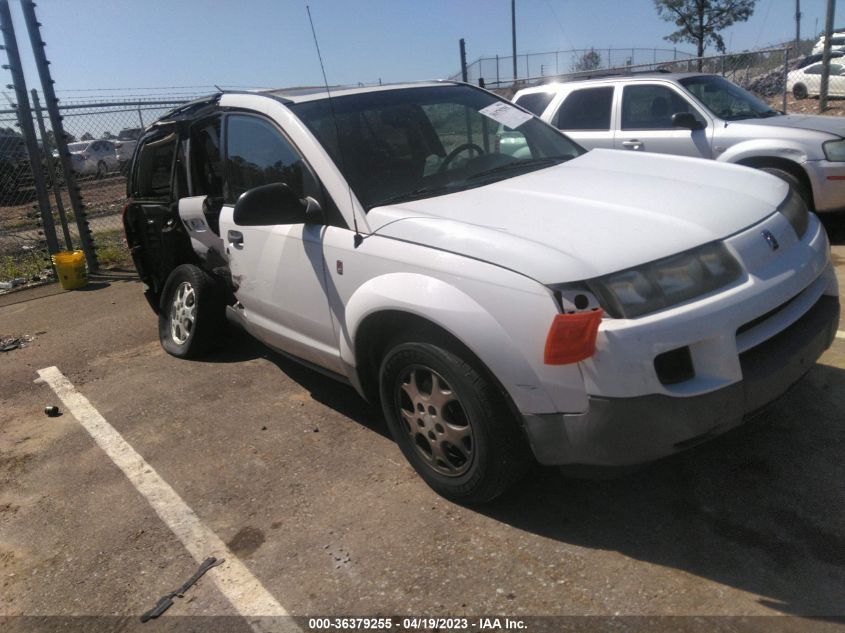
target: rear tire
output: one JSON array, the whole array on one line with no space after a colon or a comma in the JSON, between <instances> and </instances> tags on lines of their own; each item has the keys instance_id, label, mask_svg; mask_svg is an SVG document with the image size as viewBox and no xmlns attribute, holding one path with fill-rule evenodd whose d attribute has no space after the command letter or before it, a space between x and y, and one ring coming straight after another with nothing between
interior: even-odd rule
<instances>
[{"instance_id":1,"label":"rear tire","mask_svg":"<svg viewBox=\"0 0 845 633\"><path fill-rule=\"evenodd\" d=\"M108 171L108 167L104 161L99 161L97 165L97 170L95 175L96 179L103 179L107 175Z\"/></svg>"},{"instance_id":2,"label":"rear tire","mask_svg":"<svg viewBox=\"0 0 845 633\"><path fill-rule=\"evenodd\" d=\"M803 84L799 83L794 85L793 90L793 95L796 100L802 100L807 98L808 94L807 87Z\"/></svg>"},{"instance_id":3,"label":"rear tire","mask_svg":"<svg viewBox=\"0 0 845 633\"><path fill-rule=\"evenodd\" d=\"M530 463L527 445L501 391L465 359L438 344L419 342L398 342L384 356L380 371L380 395L386 422L394 439L408 461L429 486L444 497L464 503L483 503L493 500L518 481L525 473Z\"/></svg>"},{"instance_id":4,"label":"rear tire","mask_svg":"<svg viewBox=\"0 0 845 633\"><path fill-rule=\"evenodd\" d=\"M779 178L789 184L793 190L795 190L807 205L808 209L813 210L811 195L804 184L793 174L785 170L774 167L759 167L760 170L771 174Z\"/></svg>"},{"instance_id":5,"label":"rear tire","mask_svg":"<svg viewBox=\"0 0 845 633\"><path fill-rule=\"evenodd\" d=\"M159 312L159 334L161 345L169 354L181 358L194 358L204 353L211 347L222 332L225 321L225 303L219 283L205 271L191 264L183 264L175 269L169 276L162 293Z\"/></svg>"}]
</instances>

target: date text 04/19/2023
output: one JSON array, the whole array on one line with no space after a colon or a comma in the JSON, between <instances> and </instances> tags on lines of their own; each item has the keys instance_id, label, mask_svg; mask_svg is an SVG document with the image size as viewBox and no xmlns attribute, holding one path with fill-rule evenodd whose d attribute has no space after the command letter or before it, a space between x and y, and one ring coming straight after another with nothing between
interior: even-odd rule
<instances>
[{"instance_id":1,"label":"date text 04/19/2023","mask_svg":"<svg viewBox=\"0 0 845 633\"><path fill-rule=\"evenodd\" d=\"M505 617L480 617L476 618L454 617L421 617L408 616L404 617L369 618L363 617L320 617L308 619L308 630L394 630L399 632L406 631L426 631L430 630L447 631L477 630L486 631L526 630L526 623L520 619Z\"/></svg>"}]
</instances>

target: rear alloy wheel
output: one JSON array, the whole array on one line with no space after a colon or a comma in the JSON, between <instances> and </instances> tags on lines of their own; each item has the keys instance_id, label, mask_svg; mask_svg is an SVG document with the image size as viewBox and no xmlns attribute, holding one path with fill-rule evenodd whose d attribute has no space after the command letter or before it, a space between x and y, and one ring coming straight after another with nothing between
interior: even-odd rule
<instances>
[{"instance_id":1,"label":"rear alloy wheel","mask_svg":"<svg viewBox=\"0 0 845 633\"><path fill-rule=\"evenodd\" d=\"M402 342L390 349L382 362L380 380L382 406L389 429L406 458L429 486L445 497L468 503L480 503L489 501L500 495L523 475L529 462L525 442L501 392L469 363L451 351L430 343Z\"/></svg>"},{"instance_id":2,"label":"rear alloy wheel","mask_svg":"<svg viewBox=\"0 0 845 633\"><path fill-rule=\"evenodd\" d=\"M804 84L799 83L794 85L793 90L793 95L795 99L800 100L806 99L808 95L807 89Z\"/></svg>"},{"instance_id":3,"label":"rear alloy wheel","mask_svg":"<svg viewBox=\"0 0 845 633\"><path fill-rule=\"evenodd\" d=\"M168 353L181 358L196 357L209 349L215 341L222 330L225 320L225 303L218 284L212 277L196 266L186 264L176 268L169 277L162 294L159 315L159 335L162 346Z\"/></svg>"}]
</instances>

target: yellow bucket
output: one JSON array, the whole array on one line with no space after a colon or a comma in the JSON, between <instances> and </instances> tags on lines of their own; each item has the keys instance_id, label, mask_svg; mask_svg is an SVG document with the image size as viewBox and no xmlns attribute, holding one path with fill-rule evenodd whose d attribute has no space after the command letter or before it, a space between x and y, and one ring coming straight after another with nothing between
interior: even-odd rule
<instances>
[{"instance_id":1,"label":"yellow bucket","mask_svg":"<svg viewBox=\"0 0 845 633\"><path fill-rule=\"evenodd\" d=\"M75 289L83 287L87 284L87 272L85 259L83 251L79 250L73 251L60 251L52 256L52 261L55 266L61 287L67 290Z\"/></svg>"}]
</instances>

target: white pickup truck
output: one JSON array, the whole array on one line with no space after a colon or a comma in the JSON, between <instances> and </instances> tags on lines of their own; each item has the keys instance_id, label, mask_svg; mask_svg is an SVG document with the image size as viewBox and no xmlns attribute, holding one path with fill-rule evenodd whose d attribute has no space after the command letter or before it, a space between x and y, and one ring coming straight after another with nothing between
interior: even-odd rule
<instances>
[{"instance_id":1,"label":"white pickup truck","mask_svg":"<svg viewBox=\"0 0 845 633\"><path fill-rule=\"evenodd\" d=\"M552 127L489 92L464 84L431 82L324 92L222 93L181 107L156 122L140 140L131 171L124 219L127 238L158 322L163 348L179 358L200 354L219 339L226 315L271 347L355 387L368 400L380 403L396 444L425 481L442 495L468 503L491 500L520 478L532 458L549 465L633 465L674 453L735 427L787 390L834 340L840 304L825 231L797 194L778 178L748 168L686 158L584 149ZM502 151L501 134L520 135L526 151L513 154Z\"/></svg>"}]
</instances>

